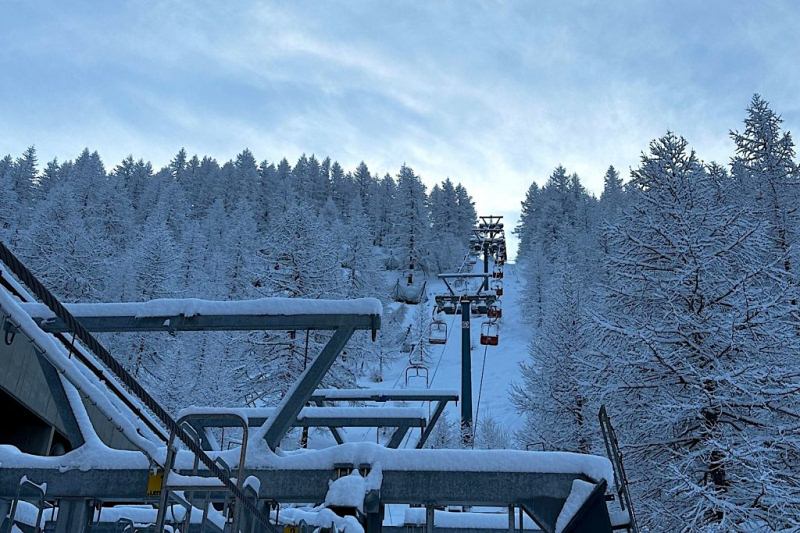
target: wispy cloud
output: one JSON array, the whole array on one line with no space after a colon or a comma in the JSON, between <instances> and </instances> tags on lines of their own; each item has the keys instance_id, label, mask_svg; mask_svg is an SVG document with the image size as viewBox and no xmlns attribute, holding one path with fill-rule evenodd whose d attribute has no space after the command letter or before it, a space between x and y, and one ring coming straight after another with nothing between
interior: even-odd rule
<instances>
[{"instance_id":1,"label":"wispy cloud","mask_svg":"<svg viewBox=\"0 0 800 533\"><path fill-rule=\"evenodd\" d=\"M800 125L799 80L795 63L800 55L800 8L795 2L766 2L757 10L745 2L649 2L630 1L612 3L574 2L319 2L231 3L182 1L149 3L47 3L7 2L0 4L4 30L0 36L0 151L17 153L35 142L43 158L72 158L84 145L99 150L110 166L129 153L163 163L180 147L226 159L247 145L261 158L297 157L302 152L330 155L349 167L364 159L375 172L395 172L403 161L416 168L430 185L448 176L463 181L473 193L481 211L515 212L531 180L543 181L555 165L562 164L582 175L589 188L599 193L603 171L611 163L624 170L636 164L648 141L670 128L686 136L704 159L727 160L731 150L726 131L738 126L751 93L762 92L784 116L788 129Z\"/></svg>"}]
</instances>

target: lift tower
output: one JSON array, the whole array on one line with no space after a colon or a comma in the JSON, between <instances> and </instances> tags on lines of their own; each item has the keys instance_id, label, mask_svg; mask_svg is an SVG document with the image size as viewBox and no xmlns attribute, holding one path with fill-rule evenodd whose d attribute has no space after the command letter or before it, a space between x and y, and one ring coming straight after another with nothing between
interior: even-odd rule
<instances>
[{"instance_id":1,"label":"lift tower","mask_svg":"<svg viewBox=\"0 0 800 533\"><path fill-rule=\"evenodd\" d=\"M435 301L438 309L442 309L446 306L451 306L459 310L461 317L461 425L462 443L471 445L473 437L472 391L471 366L471 310L473 305L480 309L488 309L495 301L497 297L493 294L482 294L483 286L487 285L490 274L472 273L444 273L439 275L447 287L449 294L435 295ZM464 281L481 277L481 283L475 293L470 293L468 284L464 283L465 291L458 295L449 282L452 279L460 279Z\"/></svg>"},{"instance_id":2,"label":"lift tower","mask_svg":"<svg viewBox=\"0 0 800 533\"><path fill-rule=\"evenodd\" d=\"M481 243L481 250L483 254L483 274L489 274L489 257L494 256L495 261L505 262L505 237L503 219L503 215L488 215L479 217L480 221L477 228L473 228L473 234L477 242ZM483 290L489 290L489 280L487 278L481 288Z\"/></svg>"}]
</instances>

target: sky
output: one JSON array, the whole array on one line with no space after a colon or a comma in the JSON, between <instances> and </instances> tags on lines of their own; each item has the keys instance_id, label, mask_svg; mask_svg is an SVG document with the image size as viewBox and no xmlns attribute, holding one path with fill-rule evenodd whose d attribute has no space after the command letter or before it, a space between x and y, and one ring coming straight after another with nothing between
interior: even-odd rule
<instances>
[{"instance_id":1,"label":"sky","mask_svg":"<svg viewBox=\"0 0 800 533\"><path fill-rule=\"evenodd\" d=\"M686 137L701 159L727 162L733 149L728 130L740 128L749 99L757 91L783 116L786 129L796 131L800 123L800 1L617 1L613 2L523 1L288 1L264 3L183 1L137 2L39 2L0 0L0 154L17 154L35 144L41 161L75 158L85 146L98 151L110 169L129 153L165 165L179 149L228 161L247 146L261 160L297 159L301 153L329 156L351 169L363 159L374 173L395 173L404 162L416 170L429 187L447 177L466 184L481 214L502 214L513 227L525 192L534 180L541 184L559 163L579 174L590 191L600 194L604 170L612 163L626 177L650 142L670 129Z\"/></svg>"}]
</instances>

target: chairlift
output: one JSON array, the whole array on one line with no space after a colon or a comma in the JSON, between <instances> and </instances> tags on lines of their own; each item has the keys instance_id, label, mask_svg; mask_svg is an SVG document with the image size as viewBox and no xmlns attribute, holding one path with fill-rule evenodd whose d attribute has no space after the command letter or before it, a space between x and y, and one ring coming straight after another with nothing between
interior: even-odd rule
<instances>
[{"instance_id":1,"label":"chairlift","mask_svg":"<svg viewBox=\"0 0 800 533\"><path fill-rule=\"evenodd\" d=\"M474 301L471 306L471 314L476 316L485 315L488 311L488 307L485 301Z\"/></svg>"},{"instance_id":2,"label":"chairlift","mask_svg":"<svg viewBox=\"0 0 800 533\"><path fill-rule=\"evenodd\" d=\"M493 321L488 321L483 323L481 327L480 342L481 345L493 346L497 346L499 342L498 325Z\"/></svg>"},{"instance_id":3,"label":"chairlift","mask_svg":"<svg viewBox=\"0 0 800 533\"><path fill-rule=\"evenodd\" d=\"M502 281L498 280L494 280L491 284L491 289L494 290L495 294L499 297L503 295L503 286Z\"/></svg>"},{"instance_id":4,"label":"chairlift","mask_svg":"<svg viewBox=\"0 0 800 533\"><path fill-rule=\"evenodd\" d=\"M430 324L429 333L429 344L436 345L441 345L446 344L447 340L447 326L445 322L440 320L435 320Z\"/></svg>"},{"instance_id":5,"label":"chairlift","mask_svg":"<svg viewBox=\"0 0 800 533\"><path fill-rule=\"evenodd\" d=\"M498 319L502 318L502 308L500 304L499 300L498 300L488 308L487 313L487 317L493 319Z\"/></svg>"},{"instance_id":6,"label":"chairlift","mask_svg":"<svg viewBox=\"0 0 800 533\"><path fill-rule=\"evenodd\" d=\"M456 314L457 310L457 306L453 301L441 296L437 296L436 299L435 309L435 313L443 313L447 315L452 315Z\"/></svg>"},{"instance_id":7,"label":"chairlift","mask_svg":"<svg viewBox=\"0 0 800 533\"><path fill-rule=\"evenodd\" d=\"M495 279L502 279L503 277L503 267L496 263L492 273L492 277Z\"/></svg>"},{"instance_id":8,"label":"chairlift","mask_svg":"<svg viewBox=\"0 0 800 533\"><path fill-rule=\"evenodd\" d=\"M408 387L410 380L414 378L425 378L425 387L428 388L429 384L429 371L428 367L422 364L414 362L410 362L410 364L406 367L405 372L405 383L406 387Z\"/></svg>"}]
</instances>

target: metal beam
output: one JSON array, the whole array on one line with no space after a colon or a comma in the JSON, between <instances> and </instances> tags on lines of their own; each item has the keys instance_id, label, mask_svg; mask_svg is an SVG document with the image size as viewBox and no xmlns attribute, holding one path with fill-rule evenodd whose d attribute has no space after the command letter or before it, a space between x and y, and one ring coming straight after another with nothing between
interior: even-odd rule
<instances>
[{"instance_id":1,"label":"metal beam","mask_svg":"<svg viewBox=\"0 0 800 533\"><path fill-rule=\"evenodd\" d=\"M89 332L144 332L241 331L335 330L341 328L349 328L355 330L376 330L380 328L380 315L336 314L303 314L297 315L199 315L188 317L181 315L168 315L151 317L130 315L110 316L77 316L81 323ZM67 332L68 328L60 318L48 318L32 315L40 328L49 333Z\"/></svg>"},{"instance_id":2,"label":"metal beam","mask_svg":"<svg viewBox=\"0 0 800 533\"><path fill-rule=\"evenodd\" d=\"M298 415L302 409L309 401L313 393L327 372L354 332L355 328L351 326L338 328L318 356L313 360L284 397L278 406L274 415L266 423L263 432L263 436L269 447L273 450L277 449L281 441L296 420Z\"/></svg>"},{"instance_id":3,"label":"metal beam","mask_svg":"<svg viewBox=\"0 0 800 533\"><path fill-rule=\"evenodd\" d=\"M411 426L406 424L407 425L402 425L397 428L386 445L388 448L397 449L401 445L403 440L408 432Z\"/></svg>"},{"instance_id":4,"label":"metal beam","mask_svg":"<svg viewBox=\"0 0 800 533\"><path fill-rule=\"evenodd\" d=\"M470 319L471 315L471 303L467 300L463 300L461 304L462 308L461 319L461 424L462 441L466 443L470 443L472 438L472 393L471 358L471 323Z\"/></svg>"},{"instance_id":5,"label":"metal beam","mask_svg":"<svg viewBox=\"0 0 800 533\"><path fill-rule=\"evenodd\" d=\"M384 391L367 389L318 389L311 395L311 401L335 402L340 401L360 401L383 402L396 401L400 402L417 401L459 401L458 391L452 390L421 389L417 390L412 389Z\"/></svg>"},{"instance_id":6,"label":"metal beam","mask_svg":"<svg viewBox=\"0 0 800 533\"><path fill-rule=\"evenodd\" d=\"M427 441L435 426L445 409L447 403L446 399L438 402L436 407L429 421L416 445L416 449L422 449Z\"/></svg>"},{"instance_id":7,"label":"metal beam","mask_svg":"<svg viewBox=\"0 0 800 533\"><path fill-rule=\"evenodd\" d=\"M383 469L383 482L380 490L382 503L424 504L432 502L438 505L506 506L513 502L528 501L535 497L551 497L563 502L570 493L574 479L591 480L578 473L504 472L480 471L459 471L443 466L438 470L399 470ZM94 469L83 471L76 469L61 471L57 468L12 467L4 465L0 470L0 499L13 499L20 479L24 475L35 482L48 484L47 498L94 498L105 501L132 502L155 502L159 498L146 496L148 469ZM261 481L260 498L286 502L304 502L323 501L333 474L333 468L312 469L274 468L246 469L244 476L253 475ZM214 501L221 501L226 495L222 492L213 494ZM400 450L394 453L409 453Z\"/></svg>"},{"instance_id":8,"label":"metal beam","mask_svg":"<svg viewBox=\"0 0 800 533\"><path fill-rule=\"evenodd\" d=\"M395 414L386 414L374 408L348 408L352 410L358 409L358 413L347 416L336 416L336 407L325 408L326 413L315 412L310 408L301 410L292 427L331 427L335 428L348 427L398 427L403 426L424 427L428 424L424 416L416 414L419 409L409 408L394 408ZM197 430L209 427L220 428L239 427L241 426L228 420L230 415L240 411L246 416L248 427L261 427L274 416L274 411L268 415L262 409L232 409L230 413L220 412L205 414L196 413L188 423ZM307 409L311 414L305 414ZM402 413L407 410L407 414Z\"/></svg>"}]
</instances>

